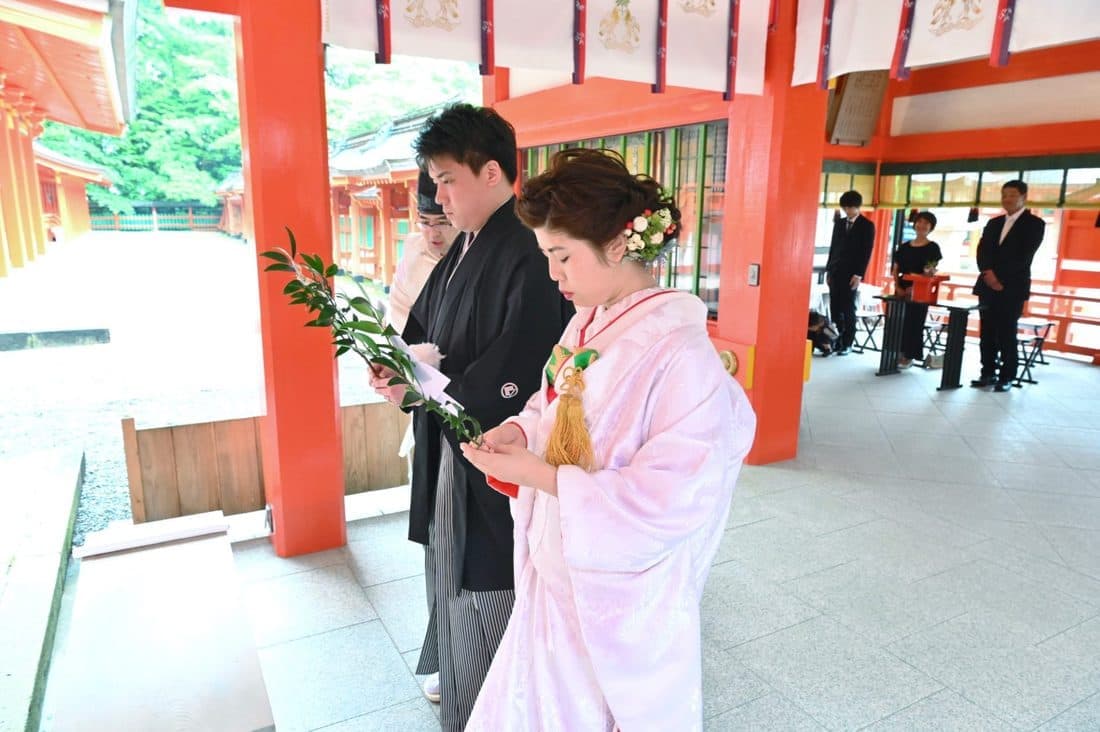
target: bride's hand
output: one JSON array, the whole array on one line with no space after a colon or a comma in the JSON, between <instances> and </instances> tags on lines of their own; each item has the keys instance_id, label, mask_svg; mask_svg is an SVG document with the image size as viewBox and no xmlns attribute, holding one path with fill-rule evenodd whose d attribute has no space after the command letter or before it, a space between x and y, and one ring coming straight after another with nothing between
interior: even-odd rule
<instances>
[{"instance_id":1,"label":"bride's hand","mask_svg":"<svg viewBox=\"0 0 1100 732\"><path fill-rule=\"evenodd\" d=\"M499 451L503 446L511 445L523 448L527 447L526 435L520 427L513 422L506 422L484 433L481 447L490 451Z\"/></svg>"}]
</instances>

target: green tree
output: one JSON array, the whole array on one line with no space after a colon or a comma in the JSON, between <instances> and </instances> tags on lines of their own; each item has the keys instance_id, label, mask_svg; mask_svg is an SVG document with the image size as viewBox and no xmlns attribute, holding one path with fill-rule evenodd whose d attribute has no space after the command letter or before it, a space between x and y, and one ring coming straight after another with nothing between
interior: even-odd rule
<instances>
[{"instance_id":1,"label":"green tree","mask_svg":"<svg viewBox=\"0 0 1100 732\"><path fill-rule=\"evenodd\" d=\"M240 131L234 67L234 47L232 23L221 17L165 12L160 0L140 0L137 41L131 66L136 86L137 112L122 136L117 138L52 123L46 125L40 141L47 147L107 169L116 187L111 191L89 186L91 202L118 211L128 209L128 202L145 200L217 202L213 191L226 176L240 166Z\"/></svg>"},{"instance_id":2,"label":"green tree","mask_svg":"<svg viewBox=\"0 0 1100 732\"><path fill-rule=\"evenodd\" d=\"M136 86L136 115L120 138L47 122L40 142L52 150L107 169L115 185L112 191L89 185L91 203L125 213L135 201L195 201L214 205L216 187L240 167L241 149L233 25L226 17L164 10L161 0L139 0L137 43L130 66ZM333 142L374 129L395 117L450 100L479 101L482 87L475 65L458 62L397 57L391 65L376 65L371 54L330 47L326 55L326 87L329 142Z\"/></svg>"}]
</instances>

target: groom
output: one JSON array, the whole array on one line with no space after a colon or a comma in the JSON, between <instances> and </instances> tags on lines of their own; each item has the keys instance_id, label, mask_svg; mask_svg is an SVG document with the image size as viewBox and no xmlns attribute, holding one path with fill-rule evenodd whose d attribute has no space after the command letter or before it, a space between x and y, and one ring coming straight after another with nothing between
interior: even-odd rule
<instances>
[{"instance_id":1,"label":"groom","mask_svg":"<svg viewBox=\"0 0 1100 732\"><path fill-rule=\"evenodd\" d=\"M517 176L517 154L514 128L492 109L460 104L449 107L428 122L415 143L417 157L437 186L436 200L461 234L433 271L412 310L402 336L408 344L435 343L444 356L440 369L451 380L447 392L488 430L521 410L528 398L539 389L541 369L573 312L549 277L547 264L533 235L516 217L513 189ZM409 538L426 546L426 576L431 614L416 673L439 673L442 729L462 731L505 629L514 600L512 521L508 499L488 486L484 475L463 458L456 435L436 416L419 407L414 412L415 446L411 494ZM404 393L398 388L386 387L384 378L374 380L377 391L399 405Z\"/></svg>"}]
</instances>

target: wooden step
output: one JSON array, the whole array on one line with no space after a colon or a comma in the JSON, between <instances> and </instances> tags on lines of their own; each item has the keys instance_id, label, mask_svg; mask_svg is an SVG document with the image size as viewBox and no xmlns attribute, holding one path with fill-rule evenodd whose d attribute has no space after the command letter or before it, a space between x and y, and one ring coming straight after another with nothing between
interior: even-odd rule
<instances>
[{"instance_id":1,"label":"wooden step","mask_svg":"<svg viewBox=\"0 0 1100 732\"><path fill-rule=\"evenodd\" d=\"M43 728L76 732L109 730L243 732L275 729L251 629L245 615L224 516L214 513L130 526L116 525L96 535L83 547L71 617L64 640L59 642L50 679L50 696Z\"/></svg>"}]
</instances>

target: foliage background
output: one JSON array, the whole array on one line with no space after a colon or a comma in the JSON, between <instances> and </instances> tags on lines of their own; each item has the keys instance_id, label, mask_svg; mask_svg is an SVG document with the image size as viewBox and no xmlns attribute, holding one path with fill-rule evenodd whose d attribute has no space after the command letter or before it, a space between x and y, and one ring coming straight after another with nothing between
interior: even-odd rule
<instances>
[{"instance_id":1,"label":"foliage background","mask_svg":"<svg viewBox=\"0 0 1100 732\"><path fill-rule=\"evenodd\" d=\"M123 135L117 138L48 122L39 140L44 146L59 153L106 169L115 185L111 190L88 185L91 204L122 213L131 212L133 203L146 201L216 203L215 189L242 165L233 26L225 17L164 9L160 0L139 0L138 36L131 65L137 96L136 114ZM453 99L478 102L482 89L475 65L456 62L395 57L391 65L375 65L371 54L330 47L326 51L326 85L329 144L377 128L393 117Z\"/></svg>"}]
</instances>

